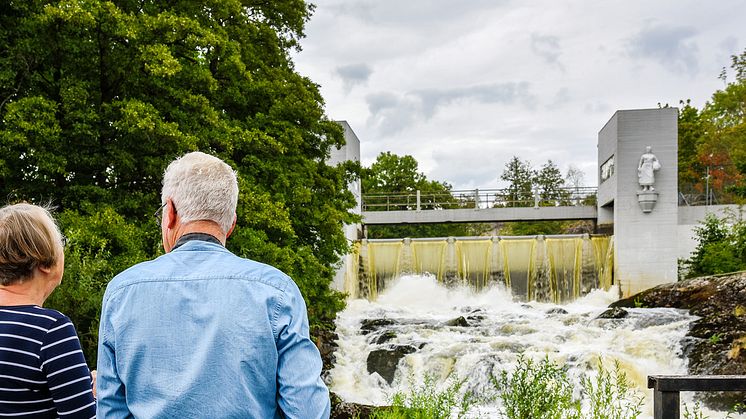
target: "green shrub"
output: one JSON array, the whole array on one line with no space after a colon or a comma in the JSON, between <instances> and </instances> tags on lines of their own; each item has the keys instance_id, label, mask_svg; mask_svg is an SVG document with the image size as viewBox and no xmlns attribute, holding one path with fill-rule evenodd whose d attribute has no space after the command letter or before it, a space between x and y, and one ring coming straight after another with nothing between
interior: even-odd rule
<instances>
[{"instance_id":1,"label":"green shrub","mask_svg":"<svg viewBox=\"0 0 746 419\"><path fill-rule=\"evenodd\" d=\"M601 359L598 359L598 374L593 378L586 375L582 380L582 387L589 404L589 417L596 419L633 419L640 416L643 398L631 388L625 373L621 369L619 363L615 362L613 371L605 369Z\"/></svg>"},{"instance_id":2,"label":"green shrub","mask_svg":"<svg viewBox=\"0 0 746 419\"><path fill-rule=\"evenodd\" d=\"M500 393L499 397L502 402L502 414L510 419L553 419L580 418L580 402L573 399L573 387L568 377L566 368L558 366L546 357L539 363L519 355L517 367L511 374L504 370L499 378L492 376L493 382Z\"/></svg>"},{"instance_id":3,"label":"green shrub","mask_svg":"<svg viewBox=\"0 0 746 419\"><path fill-rule=\"evenodd\" d=\"M698 244L691 257L683 262L686 278L746 270L746 224L740 213L729 213L726 217L720 218L708 213L703 223L694 230Z\"/></svg>"},{"instance_id":4,"label":"green shrub","mask_svg":"<svg viewBox=\"0 0 746 419\"><path fill-rule=\"evenodd\" d=\"M701 409L700 403L696 402L691 411L685 402L683 405L683 419L708 419L709 417L704 414Z\"/></svg>"},{"instance_id":5,"label":"green shrub","mask_svg":"<svg viewBox=\"0 0 746 419\"><path fill-rule=\"evenodd\" d=\"M436 390L435 379L429 375L425 377L422 385L413 387L408 393L397 392L392 398L392 406L384 408L373 413L369 418L374 419L444 419L451 418L455 412L458 418L464 417L471 408L476 400L472 393L467 392L459 396L465 380L455 380L445 389L441 391Z\"/></svg>"}]
</instances>

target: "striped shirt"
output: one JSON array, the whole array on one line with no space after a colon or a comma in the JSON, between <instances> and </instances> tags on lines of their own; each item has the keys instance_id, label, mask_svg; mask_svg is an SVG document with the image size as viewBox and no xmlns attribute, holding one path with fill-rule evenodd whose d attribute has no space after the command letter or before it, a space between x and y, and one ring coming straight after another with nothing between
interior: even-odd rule
<instances>
[{"instance_id":1,"label":"striped shirt","mask_svg":"<svg viewBox=\"0 0 746 419\"><path fill-rule=\"evenodd\" d=\"M0 306L0 418L9 417L22 419L33 418L95 418L96 408L92 392L92 380L74 327L69 318L57 311L34 306Z\"/></svg>"}]
</instances>

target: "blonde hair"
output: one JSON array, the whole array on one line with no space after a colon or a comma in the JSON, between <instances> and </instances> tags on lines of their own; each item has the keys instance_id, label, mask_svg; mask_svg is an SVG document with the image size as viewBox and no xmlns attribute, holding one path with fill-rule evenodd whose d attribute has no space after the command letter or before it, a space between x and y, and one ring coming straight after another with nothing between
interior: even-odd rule
<instances>
[{"instance_id":1,"label":"blonde hair","mask_svg":"<svg viewBox=\"0 0 746 419\"><path fill-rule=\"evenodd\" d=\"M55 221L51 215L49 209L26 203L20 203L0 208L0 286L11 285L32 277L34 269L38 267L48 268L54 266L62 255L62 235Z\"/></svg>"},{"instance_id":2,"label":"blonde hair","mask_svg":"<svg viewBox=\"0 0 746 419\"><path fill-rule=\"evenodd\" d=\"M171 162L165 171L161 196L163 205L171 197L182 223L200 220L208 220L217 223L225 234L229 231L233 223L236 211L238 196L238 185L235 171L227 164L218 158L201 152L191 152Z\"/></svg>"}]
</instances>

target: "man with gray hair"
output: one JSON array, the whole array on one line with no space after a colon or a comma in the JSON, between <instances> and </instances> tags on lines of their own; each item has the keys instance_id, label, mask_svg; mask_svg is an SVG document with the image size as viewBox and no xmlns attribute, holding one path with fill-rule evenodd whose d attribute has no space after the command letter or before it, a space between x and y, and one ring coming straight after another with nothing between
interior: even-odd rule
<instances>
[{"instance_id":1,"label":"man with gray hair","mask_svg":"<svg viewBox=\"0 0 746 419\"><path fill-rule=\"evenodd\" d=\"M310 339L306 306L297 286L289 277L273 267L236 256L223 247L235 226L238 186L235 172L221 159L194 151L170 163L164 175L160 209L156 213L161 229L165 254L154 260L138 264L116 276L107 286L100 319L98 361L98 415L107 418L328 418L330 414L329 392L320 378L321 362L318 350Z\"/></svg>"}]
</instances>

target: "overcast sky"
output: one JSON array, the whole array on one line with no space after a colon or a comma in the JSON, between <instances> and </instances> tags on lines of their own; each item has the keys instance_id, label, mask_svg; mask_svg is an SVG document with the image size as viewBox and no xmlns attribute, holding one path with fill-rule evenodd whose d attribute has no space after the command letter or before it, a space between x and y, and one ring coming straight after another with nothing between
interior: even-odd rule
<instances>
[{"instance_id":1,"label":"overcast sky","mask_svg":"<svg viewBox=\"0 0 746 419\"><path fill-rule=\"evenodd\" d=\"M677 106L680 99L690 98L699 109L723 83L718 77L723 67L730 66L730 56L746 49L746 0L693 1L643 0L605 1L395 0L315 0L316 10L308 25L301 52L293 55L297 70L320 85L329 118L348 121L361 141L362 164L369 166L382 151L413 155L430 179L450 182L456 189L502 187L499 177L508 161L514 154L538 167L551 158L565 173L570 163L585 172L585 185L596 186L597 133L617 109L655 108L659 102Z\"/></svg>"}]
</instances>

